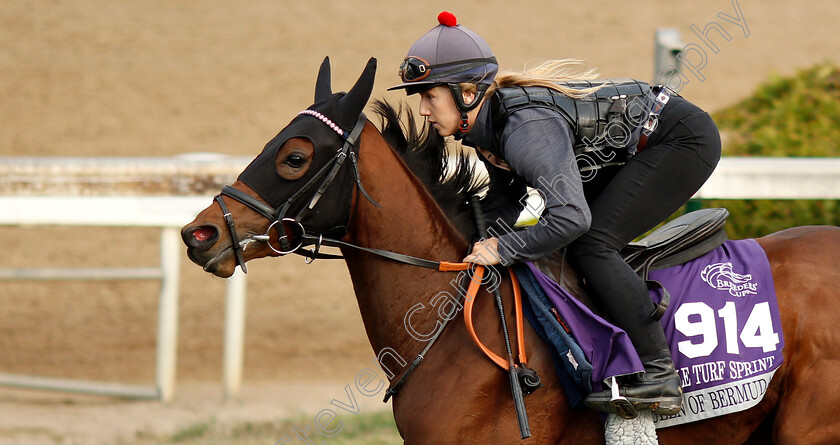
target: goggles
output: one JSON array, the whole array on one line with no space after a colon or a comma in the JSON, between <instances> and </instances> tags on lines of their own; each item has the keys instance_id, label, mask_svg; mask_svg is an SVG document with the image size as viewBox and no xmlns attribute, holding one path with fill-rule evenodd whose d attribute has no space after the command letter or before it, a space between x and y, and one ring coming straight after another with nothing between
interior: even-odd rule
<instances>
[{"instance_id":1,"label":"goggles","mask_svg":"<svg viewBox=\"0 0 840 445\"><path fill-rule=\"evenodd\" d=\"M410 56L411 57L406 57L399 67L399 75L403 82L411 82L423 80L431 73L431 69L436 66L431 65L421 58Z\"/></svg>"},{"instance_id":2,"label":"goggles","mask_svg":"<svg viewBox=\"0 0 840 445\"><path fill-rule=\"evenodd\" d=\"M413 56L409 56L404 59L399 68L399 75L403 82L414 82L423 80L430 76L433 70L450 66L455 67L450 69L436 72L433 78L438 79L448 75L456 74L471 70L485 65L490 63L497 64L496 57L468 59L433 65L421 58Z\"/></svg>"}]
</instances>

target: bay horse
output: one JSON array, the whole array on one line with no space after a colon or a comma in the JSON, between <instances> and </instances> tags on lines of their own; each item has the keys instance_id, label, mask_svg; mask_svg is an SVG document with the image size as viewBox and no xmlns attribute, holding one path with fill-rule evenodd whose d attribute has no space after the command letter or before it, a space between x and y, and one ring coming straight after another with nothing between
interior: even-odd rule
<instances>
[{"instance_id":1,"label":"bay horse","mask_svg":"<svg viewBox=\"0 0 840 445\"><path fill-rule=\"evenodd\" d=\"M305 230L312 245L334 235L346 243L434 260L460 261L467 252L476 229L461 193L476 191L469 167L462 157L457 172L442 183L445 143L432 131L418 131L412 119L401 124L401 111L379 101L375 110L382 120L380 131L361 114L371 94L376 66L373 58L349 93L331 92L329 60L325 58L316 83L315 104L292 120L264 149L241 176L181 231L190 259L218 277L230 277L237 266L258 258L299 252ZM506 376L481 354L464 327L462 311L454 313L452 300L441 302L442 290L454 293L455 273L436 271L392 260L344 245L340 249L349 270L365 329L374 352L395 351L411 360L426 346L415 334L435 332L445 317L454 317L393 400L394 420L405 443L519 443L519 432ZM757 240L768 256L773 274L785 338L784 361L773 378L761 403L746 411L657 430L661 444L840 443L840 390L831 380L840 376L840 338L833 329L840 326L837 285L840 280L840 228L814 226L788 229ZM604 443L604 424L597 412L569 405L554 371L549 349L526 323L525 341L529 349L528 365L541 375L544 387L525 398L533 436L524 443ZM504 350L499 318L490 294L484 289L475 297L474 318L479 336L495 351ZM574 293L582 291L574 272L556 254L552 265L561 283ZM499 286L506 302L512 297L508 277ZM390 362L392 385L405 372ZM411 314L411 334L405 322L407 312Z\"/></svg>"}]
</instances>

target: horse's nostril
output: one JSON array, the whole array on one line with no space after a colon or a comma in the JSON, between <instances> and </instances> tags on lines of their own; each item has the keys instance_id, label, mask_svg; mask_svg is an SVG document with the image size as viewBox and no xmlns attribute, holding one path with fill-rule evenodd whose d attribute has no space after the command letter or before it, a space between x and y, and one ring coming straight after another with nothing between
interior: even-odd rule
<instances>
[{"instance_id":1,"label":"horse's nostril","mask_svg":"<svg viewBox=\"0 0 840 445\"><path fill-rule=\"evenodd\" d=\"M214 236L215 230L209 227L200 227L196 229L192 233L192 235L195 240L199 242L203 242L208 240Z\"/></svg>"},{"instance_id":2,"label":"horse's nostril","mask_svg":"<svg viewBox=\"0 0 840 445\"><path fill-rule=\"evenodd\" d=\"M203 225L203 226L184 228L182 231L182 236L184 241L188 246L197 247L204 245L211 245L218 237L218 229L211 225Z\"/></svg>"}]
</instances>

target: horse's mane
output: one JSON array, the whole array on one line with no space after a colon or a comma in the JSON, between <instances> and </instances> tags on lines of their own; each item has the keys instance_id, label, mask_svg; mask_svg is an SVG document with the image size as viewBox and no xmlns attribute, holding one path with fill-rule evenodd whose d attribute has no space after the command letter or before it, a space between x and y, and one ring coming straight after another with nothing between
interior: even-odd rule
<instances>
[{"instance_id":1,"label":"horse's mane","mask_svg":"<svg viewBox=\"0 0 840 445\"><path fill-rule=\"evenodd\" d=\"M403 102L396 108L386 101L374 100L372 109L381 119L381 133L386 142L396 151L425 186L452 223L470 241L477 229L468 197L486 189L488 182L476 177L474 164L470 162L468 157L464 152L452 153L447 148L446 140L434 131L429 131L428 128L420 129L416 125L412 111Z\"/></svg>"}]
</instances>

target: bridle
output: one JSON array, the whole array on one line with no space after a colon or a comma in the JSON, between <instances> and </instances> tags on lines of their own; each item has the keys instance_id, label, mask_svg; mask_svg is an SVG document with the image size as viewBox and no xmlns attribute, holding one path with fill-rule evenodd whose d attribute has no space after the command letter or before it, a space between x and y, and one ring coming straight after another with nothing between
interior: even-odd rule
<instances>
[{"instance_id":1,"label":"bridle","mask_svg":"<svg viewBox=\"0 0 840 445\"><path fill-rule=\"evenodd\" d=\"M267 243L270 248L281 255L296 253L307 257L310 262L316 258L344 258L339 255L322 254L318 251L322 245L350 248L366 252L406 264L423 267L439 271L471 271L474 275L465 274L463 280L471 281L467 292L459 298L459 306L463 299L468 330L476 343L487 356L503 369L507 368L518 392L514 392L517 415L520 419L520 429L523 439L530 436L520 384L527 386L529 393L542 385L534 372L527 367L522 336L522 308L517 285L514 289L517 315L517 331L519 343L520 365L514 366L500 295L496 288L496 300L501 314L508 356L507 363L484 346L478 338L472 325L472 305L484 273L484 268L480 266L473 268L471 263L453 263L429 260L389 251L365 247L326 237L322 234L310 235L306 233L302 221L308 211L312 210L335 178L347 158L351 159L354 180L361 193L375 206L382 207L367 194L361 183L355 149L356 142L368 120L361 112L353 129L347 133L315 110L306 110L300 113L317 117L343 138L344 142L333 158L317 171L315 175L276 209L233 187L226 185L214 199L219 204L230 233L231 241L237 264L247 274L241 243L236 233L234 219L223 200L223 196L229 197L247 206L271 221L264 235L252 236L255 240ZM452 317L447 318L400 378L388 387L384 401L395 395L435 343ZM291 207L319 182L320 184L308 200L307 204L292 218L285 216ZM480 231L487 237L478 197L472 196L471 201ZM278 233L280 248L274 247L269 239L273 227ZM288 232L289 226L298 231L296 242ZM312 250L307 251L304 246L315 245ZM512 282L516 282L515 275L510 270Z\"/></svg>"},{"instance_id":2,"label":"bridle","mask_svg":"<svg viewBox=\"0 0 840 445\"><path fill-rule=\"evenodd\" d=\"M377 207L382 207L366 191L362 185L359 173L357 156L354 150L360 134L367 120L366 116L361 113L352 131L347 133L324 116L312 110L306 110L300 113L311 115L319 119L339 134L345 140L333 159L322 167L306 184L275 209L244 192L230 186L223 187L221 193L214 198L220 205L230 236L237 264L247 273L240 240L236 232L233 216L226 206L222 197L227 196L247 206L272 222L264 235L251 236L255 240L267 243L272 250L281 255L293 253L306 257L308 263L317 258L342 260L343 256L318 252L322 246L343 247L362 251L406 264L442 271L459 271L466 270L464 263L455 263L429 260L385 250L359 246L320 234L307 234L301 221L308 211L312 209L326 190L332 183L346 159L350 158L355 183L365 198ZM311 189L320 178L322 181L307 203L295 217L286 217L287 210L307 191ZM269 240L272 228L278 231L280 248L275 247ZM288 228L293 228L297 232L292 235L288 234ZM278 223L283 227L283 232L277 227ZM314 246L310 251L304 248L308 246Z\"/></svg>"},{"instance_id":3,"label":"bridle","mask_svg":"<svg viewBox=\"0 0 840 445\"><path fill-rule=\"evenodd\" d=\"M323 234L311 235L307 234L302 222L307 213L313 209L327 189L333 182L347 158L350 158L355 183L363 195L375 206L380 207L367 193L361 183L356 152L356 143L367 121L366 116L361 112L351 132L346 132L324 115L314 110L308 109L298 113L312 116L322 121L343 139L343 144L336 152L333 158L322 167L306 183L275 209L244 192L227 185L214 199L220 205L226 225L229 231L236 262L246 274L247 272L242 249L242 242L236 233L235 224L232 213L228 209L222 196L231 198L245 205L271 221L264 235L255 235L253 239L264 242L275 252L281 255L293 253L304 255L312 259L319 258L341 258L335 255L321 254L317 251L323 243L324 238ZM294 217L287 217L288 210L308 192L320 182L308 201ZM270 239L272 229L277 230L279 246L274 246ZM306 246L315 244L316 248L312 251L300 252Z\"/></svg>"}]
</instances>

